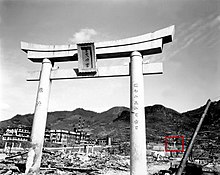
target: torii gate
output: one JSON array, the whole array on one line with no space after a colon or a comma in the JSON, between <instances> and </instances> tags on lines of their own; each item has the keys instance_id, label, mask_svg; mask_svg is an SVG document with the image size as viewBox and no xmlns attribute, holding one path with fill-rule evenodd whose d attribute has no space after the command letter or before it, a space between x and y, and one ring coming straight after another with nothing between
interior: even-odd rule
<instances>
[{"instance_id":1,"label":"torii gate","mask_svg":"<svg viewBox=\"0 0 220 175\"><path fill-rule=\"evenodd\" d=\"M32 147L30 148L26 165L26 174L32 173L38 173L40 168L46 123L47 119L48 106L51 82L53 80L69 79L90 78L107 77L130 76L130 101L130 122L131 128L130 135L131 150L130 155L130 175L147 175L146 152L146 136L144 104L144 84L143 75L156 74L162 74L163 70L162 63L143 64L142 55L148 55L161 53L163 48L163 44L172 42L174 34L174 26L170 26L170 27L151 33L121 40L93 43L83 43L75 45L43 45L21 42L21 49L27 53L27 57L32 61L38 63L42 63L41 71L32 72L30 77L27 78L28 81L39 81L39 85L38 89L33 122L31 138ZM103 67L97 67L96 63L96 59L120 58L118 57L130 57L130 65L125 66ZM68 61L78 61L78 69L65 70L51 69L55 62L65 62Z\"/></svg>"}]
</instances>

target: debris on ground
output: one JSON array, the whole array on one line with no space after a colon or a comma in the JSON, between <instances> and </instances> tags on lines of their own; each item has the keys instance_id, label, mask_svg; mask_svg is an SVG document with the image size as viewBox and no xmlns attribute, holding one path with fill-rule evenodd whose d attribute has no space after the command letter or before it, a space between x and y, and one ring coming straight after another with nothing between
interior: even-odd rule
<instances>
[{"instance_id":1,"label":"debris on ground","mask_svg":"<svg viewBox=\"0 0 220 175\"><path fill-rule=\"evenodd\" d=\"M68 175L72 174L83 175L88 175L103 174L111 170L129 172L130 162L129 156L112 155L104 151L102 152L98 152L94 154L90 154L75 152L67 151L69 152L61 151L57 151L52 153L43 153L41 164L41 169L40 173L49 175L51 174L55 174L59 175L63 174ZM19 164L13 163L16 161L6 160L0 163L0 174L22 174L25 170L21 165L25 166L25 162Z\"/></svg>"}]
</instances>

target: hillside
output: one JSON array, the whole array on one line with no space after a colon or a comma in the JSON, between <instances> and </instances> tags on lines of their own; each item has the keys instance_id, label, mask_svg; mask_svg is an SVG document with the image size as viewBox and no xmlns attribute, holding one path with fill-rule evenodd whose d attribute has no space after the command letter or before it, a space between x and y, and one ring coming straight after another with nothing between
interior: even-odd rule
<instances>
[{"instance_id":1,"label":"hillside","mask_svg":"<svg viewBox=\"0 0 220 175\"><path fill-rule=\"evenodd\" d=\"M86 110L79 108L72 111L60 111L52 112L48 113L47 127L51 129L57 129L72 130L78 126L79 117L83 121L84 119L84 129L89 132L95 137L103 137L108 135L113 137L114 139L122 141L129 141L130 123L130 116L129 109L125 107L114 107L102 113L98 113L91 111ZM167 108L161 105L154 105L145 107L145 112L147 137L147 141L164 141L164 137L170 135L184 135L188 141L192 134L200 118L204 111L205 105L194 110L182 113L179 113L173 109ZM220 125L220 101L216 102L212 102L209 110L199 135L199 139L211 139L217 143L220 136L219 131ZM0 128L5 129L9 125L11 126L21 124L29 126L32 126L33 114L27 114L25 115L17 115L14 117L12 119L0 122ZM217 130L218 132L212 132Z\"/></svg>"},{"instance_id":2,"label":"hillside","mask_svg":"<svg viewBox=\"0 0 220 175\"><path fill-rule=\"evenodd\" d=\"M220 108L220 101L216 102L212 102L205 118L202 126L200 130L196 139L196 143L194 147L195 150L203 149L206 152L202 153L204 157L206 155L210 157L217 156L216 152L220 156ZM205 106L203 106L199 108L194 110L183 113L183 115L187 116L191 121L188 126L195 126L198 122L205 108Z\"/></svg>"}]
</instances>

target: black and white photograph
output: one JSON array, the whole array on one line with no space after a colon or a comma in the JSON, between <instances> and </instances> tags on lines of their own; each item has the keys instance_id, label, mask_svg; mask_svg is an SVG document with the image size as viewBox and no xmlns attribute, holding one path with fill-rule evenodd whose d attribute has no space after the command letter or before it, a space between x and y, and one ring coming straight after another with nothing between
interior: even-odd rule
<instances>
[{"instance_id":1,"label":"black and white photograph","mask_svg":"<svg viewBox=\"0 0 220 175\"><path fill-rule=\"evenodd\" d=\"M7 175L220 175L220 0L214 0L0 0L0 174Z\"/></svg>"}]
</instances>

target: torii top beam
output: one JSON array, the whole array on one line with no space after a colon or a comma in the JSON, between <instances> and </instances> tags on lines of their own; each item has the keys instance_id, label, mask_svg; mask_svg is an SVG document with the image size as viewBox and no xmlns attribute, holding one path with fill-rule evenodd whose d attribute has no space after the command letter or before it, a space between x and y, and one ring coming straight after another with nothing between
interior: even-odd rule
<instances>
[{"instance_id":1,"label":"torii top beam","mask_svg":"<svg viewBox=\"0 0 220 175\"><path fill-rule=\"evenodd\" d=\"M172 42L174 34L174 26L171 26L155 32L142 35L135 37L128 38L120 40L112 41L100 42L94 43L95 47L95 51L97 59L113 58L124 57L129 57L132 51L137 50L143 55L148 55L152 54L161 53L163 48L163 44L167 43ZM31 61L36 62L42 63L43 59L46 58L50 59L53 62L78 61L77 50L77 45L43 45L24 42L21 42L21 49L26 52L28 57Z\"/></svg>"}]
</instances>

